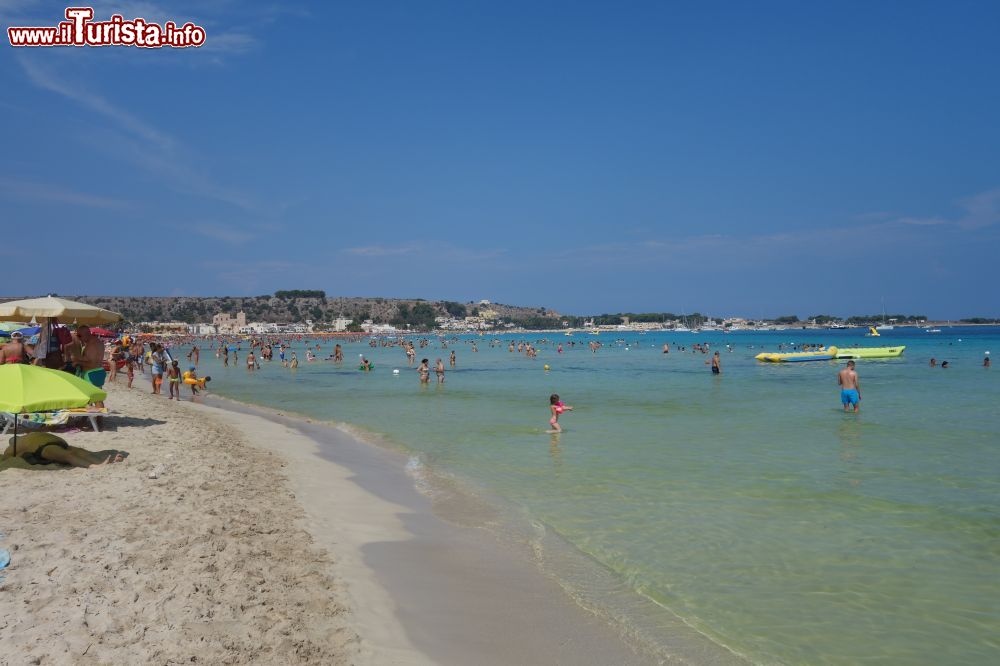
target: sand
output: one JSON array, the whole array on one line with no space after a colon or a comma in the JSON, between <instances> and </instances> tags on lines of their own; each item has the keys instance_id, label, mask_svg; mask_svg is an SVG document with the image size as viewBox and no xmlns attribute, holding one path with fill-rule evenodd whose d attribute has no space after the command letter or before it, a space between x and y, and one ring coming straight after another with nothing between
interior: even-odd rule
<instances>
[{"instance_id":1,"label":"sand","mask_svg":"<svg viewBox=\"0 0 1000 666\"><path fill-rule=\"evenodd\" d=\"M198 404L151 396L141 376L132 391L121 383L108 387L108 405L118 415L107 418L104 433L74 432L63 435L70 444L94 451L125 451L125 462L89 469L28 468L16 461L0 464L0 547L11 551L11 564L0 576L0 664L435 664L630 664L691 662L644 655L622 639L621 629L574 603L557 584L483 530L442 519L406 474L406 457L363 442L336 427L209 398Z\"/></svg>"},{"instance_id":2,"label":"sand","mask_svg":"<svg viewBox=\"0 0 1000 666\"><path fill-rule=\"evenodd\" d=\"M107 432L73 432L63 436L72 444L93 451L119 449L129 453L125 462L95 469L19 468L17 463L0 466L0 547L11 551L11 563L0 586L0 664L197 663L230 664L259 663L339 664L357 662L359 643L333 577L331 561L302 527L303 510L289 491L277 456L251 447L233 428L207 416L195 406L149 396L145 384L140 388L109 387L109 408L123 415L107 419ZM158 479L147 478L156 466L162 466Z\"/></svg>"}]
</instances>

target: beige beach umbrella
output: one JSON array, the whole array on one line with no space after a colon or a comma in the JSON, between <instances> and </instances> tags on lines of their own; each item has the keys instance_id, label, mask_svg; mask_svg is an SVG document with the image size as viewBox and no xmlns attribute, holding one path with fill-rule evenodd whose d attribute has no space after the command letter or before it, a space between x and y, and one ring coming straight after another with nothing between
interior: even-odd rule
<instances>
[{"instance_id":1,"label":"beige beach umbrella","mask_svg":"<svg viewBox=\"0 0 1000 666\"><path fill-rule=\"evenodd\" d=\"M114 323L122 319L122 315L118 313L91 305L51 296L46 297L13 301L0 304L0 321L28 321L40 319L57 319L64 324L70 324L74 323L89 325Z\"/></svg>"}]
</instances>

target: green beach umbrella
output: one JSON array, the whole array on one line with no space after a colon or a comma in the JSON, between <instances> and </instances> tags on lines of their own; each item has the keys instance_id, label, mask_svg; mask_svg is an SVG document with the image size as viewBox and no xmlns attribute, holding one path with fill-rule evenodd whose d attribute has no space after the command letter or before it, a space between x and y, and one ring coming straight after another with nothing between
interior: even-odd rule
<instances>
[{"instance_id":1,"label":"green beach umbrella","mask_svg":"<svg viewBox=\"0 0 1000 666\"><path fill-rule=\"evenodd\" d=\"M107 394L87 381L62 371L48 369L43 367L23 364L0 364L0 411L5 411L15 415L14 428L14 452L16 456L17 414L28 412L37 412L82 407L94 402L106 400Z\"/></svg>"}]
</instances>

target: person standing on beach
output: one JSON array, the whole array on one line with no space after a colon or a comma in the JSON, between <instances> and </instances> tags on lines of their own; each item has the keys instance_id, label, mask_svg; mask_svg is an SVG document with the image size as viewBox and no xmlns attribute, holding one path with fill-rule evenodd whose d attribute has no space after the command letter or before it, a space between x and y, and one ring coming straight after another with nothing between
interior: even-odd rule
<instances>
[{"instance_id":1,"label":"person standing on beach","mask_svg":"<svg viewBox=\"0 0 1000 666\"><path fill-rule=\"evenodd\" d=\"M152 343L150 351L147 358L147 362L151 367L152 392L155 396L160 394L163 380L164 369L166 365L166 358L162 351L162 347L156 343Z\"/></svg>"},{"instance_id":2,"label":"person standing on beach","mask_svg":"<svg viewBox=\"0 0 1000 666\"><path fill-rule=\"evenodd\" d=\"M841 398L845 413L852 406L855 413L859 412L860 400L861 399L859 378L855 370L855 362L851 360L847 362L847 367L838 373L838 383L841 387Z\"/></svg>"},{"instance_id":3,"label":"person standing on beach","mask_svg":"<svg viewBox=\"0 0 1000 666\"><path fill-rule=\"evenodd\" d=\"M180 400L180 390L181 372L179 369L179 362L174 359L168 369L167 374L169 399L174 399L175 395L178 401Z\"/></svg>"},{"instance_id":4,"label":"person standing on beach","mask_svg":"<svg viewBox=\"0 0 1000 666\"><path fill-rule=\"evenodd\" d=\"M107 376L104 366L105 347L104 343L91 333L89 327L85 325L79 325L76 329L77 338L81 346L71 346L72 361L77 370L76 374L98 388L103 387ZM104 407L103 402L95 402L96 407Z\"/></svg>"}]
</instances>

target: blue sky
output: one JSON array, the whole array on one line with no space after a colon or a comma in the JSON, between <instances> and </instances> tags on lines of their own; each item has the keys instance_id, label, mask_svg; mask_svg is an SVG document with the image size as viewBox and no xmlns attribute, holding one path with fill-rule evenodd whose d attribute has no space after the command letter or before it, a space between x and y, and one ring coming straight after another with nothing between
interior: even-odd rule
<instances>
[{"instance_id":1,"label":"blue sky","mask_svg":"<svg viewBox=\"0 0 1000 666\"><path fill-rule=\"evenodd\" d=\"M8 292L156 295L253 295L293 288L322 288L330 294L508 302L578 313L664 310L753 316L868 313L886 309L942 317L1000 315L998 256L1000 242L1000 3L968 2L445 2L263 3L204 0L197 2L99 2L95 13L203 24L209 37L201 49L70 48L18 50L2 44L0 103L0 219L17 227L1 250ZM56 25L66 5L29 0L0 0L0 25Z\"/></svg>"}]
</instances>

